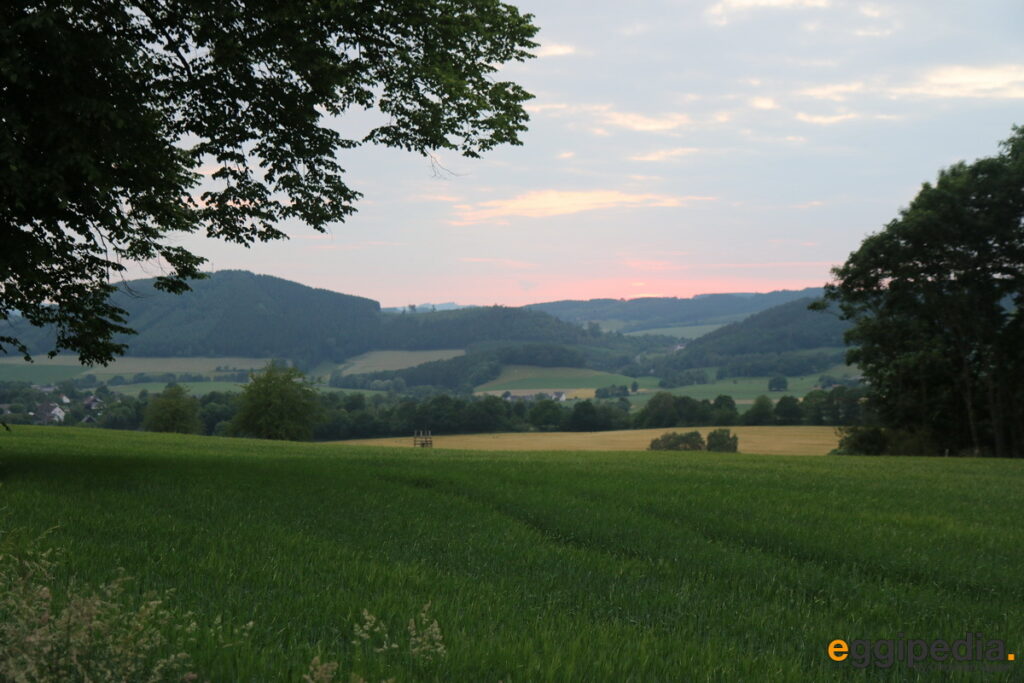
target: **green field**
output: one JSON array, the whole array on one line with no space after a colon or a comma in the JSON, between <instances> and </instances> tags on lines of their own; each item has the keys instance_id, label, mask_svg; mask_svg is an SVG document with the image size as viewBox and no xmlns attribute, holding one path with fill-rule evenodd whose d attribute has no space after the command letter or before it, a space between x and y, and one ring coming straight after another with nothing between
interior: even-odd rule
<instances>
[{"instance_id":1,"label":"green field","mask_svg":"<svg viewBox=\"0 0 1024 683\"><path fill-rule=\"evenodd\" d=\"M136 373L187 373L213 375L216 367L228 367L244 370L262 368L269 359L230 357L219 358L191 357L120 357L107 366L86 367L78 363L77 356L64 354L51 358L36 356L33 363L25 363L20 356L0 358L0 381L27 381L40 384L71 379L89 374L95 375L99 380L106 380L118 375L128 379Z\"/></svg>"},{"instance_id":2,"label":"green field","mask_svg":"<svg viewBox=\"0 0 1024 683\"><path fill-rule=\"evenodd\" d=\"M250 636L227 649L202 638L192 652L202 680L300 680L314 654L341 663L340 681L355 672L369 680L548 681L935 680L937 673L896 667L863 671L827 660L825 646L834 638L961 638L968 630L1006 641L1009 653L1024 650L1024 590L1019 575L1024 562L1024 462L985 459L809 457L633 453L417 451L18 426L12 434L0 433L0 511L6 550L18 552L33 537L53 527L44 542L65 551L53 588L60 593L69 579L95 586L126 570L136 591L175 589L172 604L207 625L220 616L230 628L254 621ZM408 620L428 601L443 633L447 657L429 662L411 658L404 649L375 652L372 646L351 644L364 608L379 618L400 643ZM940 673L941 679L1022 680L1019 660L1003 673Z\"/></svg>"},{"instance_id":3,"label":"green field","mask_svg":"<svg viewBox=\"0 0 1024 683\"><path fill-rule=\"evenodd\" d=\"M716 324L684 325L677 326L647 329L625 333L627 336L650 335L663 335L691 339L695 339L711 332L724 326L725 322Z\"/></svg>"},{"instance_id":4,"label":"green field","mask_svg":"<svg viewBox=\"0 0 1024 683\"><path fill-rule=\"evenodd\" d=\"M436 350L424 350L372 351L350 358L343 363L330 366L318 366L311 374L328 376L335 370L340 370L345 375L367 373L380 371L399 370L438 360L445 360L464 355L465 351L461 349L440 349Z\"/></svg>"},{"instance_id":5,"label":"green field","mask_svg":"<svg viewBox=\"0 0 1024 683\"><path fill-rule=\"evenodd\" d=\"M802 397L814 388L822 375L830 375L837 378L857 376L859 372L847 365L837 365L823 372L805 376L788 377L788 390L780 392L768 392L769 377L756 377L728 378L701 385L693 385L669 389L655 388L633 395L630 399L635 408L641 407L658 391L667 391L675 395L688 396L699 400L704 399L712 400L720 395L729 395L742 405L749 405L757 396L767 395L774 399L787 395ZM709 379L715 377L716 368L706 368Z\"/></svg>"},{"instance_id":6,"label":"green field","mask_svg":"<svg viewBox=\"0 0 1024 683\"><path fill-rule=\"evenodd\" d=\"M585 368L547 367L516 365L509 365L504 367L502 374L496 379L476 387L476 392L498 392L509 390L565 391L600 388L615 385L630 385L635 379L631 377ZM636 380L642 388L653 388L657 386L657 378L641 377Z\"/></svg>"}]
</instances>

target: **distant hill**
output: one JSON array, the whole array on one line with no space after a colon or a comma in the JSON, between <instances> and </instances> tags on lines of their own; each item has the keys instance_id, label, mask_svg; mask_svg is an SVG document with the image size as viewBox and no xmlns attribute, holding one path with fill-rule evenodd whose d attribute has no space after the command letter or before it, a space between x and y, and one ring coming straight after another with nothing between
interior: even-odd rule
<instances>
[{"instance_id":1,"label":"distant hill","mask_svg":"<svg viewBox=\"0 0 1024 683\"><path fill-rule=\"evenodd\" d=\"M670 375L674 371L713 366L720 367L719 376L800 375L819 372L843 360L844 334L851 323L839 319L836 311L810 311L807 307L815 298L807 297L785 303L757 313L741 321L724 326L691 342L683 349L661 359L653 374Z\"/></svg>"},{"instance_id":2,"label":"distant hill","mask_svg":"<svg viewBox=\"0 0 1024 683\"><path fill-rule=\"evenodd\" d=\"M282 279L243 271L220 271L191 283L192 291L178 296L154 290L154 279L131 281L121 286L111 301L128 312L128 324L138 334L119 336L116 341L128 344L127 356L227 357L271 357L289 359L306 368L325 361L338 362L373 349L417 350L462 348L488 342L519 342L575 344L594 340L583 328L538 311L497 306L419 313L382 314L378 301L319 289ZM36 355L48 352L54 343L52 331L29 326L15 319L11 323Z\"/></svg>"},{"instance_id":3,"label":"distant hill","mask_svg":"<svg viewBox=\"0 0 1024 683\"><path fill-rule=\"evenodd\" d=\"M128 356L215 356L277 357L298 360L347 357L367 350L380 317L380 304L370 299L310 287L279 278L242 271L221 271L191 283L192 291L182 295L167 294L153 288L154 279L128 282L111 300L129 312L128 324L139 333L117 339L129 345Z\"/></svg>"},{"instance_id":4,"label":"distant hill","mask_svg":"<svg viewBox=\"0 0 1024 683\"><path fill-rule=\"evenodd\" d=\"M568 300L533 304L525 308L546 312L563 320L580 324L591 322L621 321L619 331L627 332L676 326L720 322L755 313L796 299L821 296L821 288L808 288L803 290L782 290L766 293L709 294L686 298L664 297L649 297L627 300L606 299L578 300Z\"/></svg>"}]
</instances>

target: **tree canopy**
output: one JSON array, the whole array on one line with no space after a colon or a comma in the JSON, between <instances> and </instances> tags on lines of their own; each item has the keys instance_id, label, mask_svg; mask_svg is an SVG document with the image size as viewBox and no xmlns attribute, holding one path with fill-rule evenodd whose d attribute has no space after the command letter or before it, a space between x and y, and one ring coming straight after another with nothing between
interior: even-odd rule
<instances>
[{"instance_id":1,"label":"tree canopy","mask_svg":"<svg viewBox=\"0 0 1024 683\"><path fill-rule=\"evenodd\" d=\"M244 387L238 402L238 409L228 430L235 435L278 440L309 440L320 415L320 407L316 391L305 379L303 374L296 369L271 362L260 373L252 375L250 381Z\"/></svg>"},{"instance_id":2,"label":"tree canopy","mask_svg":"<svg viewBox=\"0 0 1024 683\"><path fill-rule=\"evenodd\" d=\"M0 216L3 246L0 252L0 321L20 317L34 325L55 325L54 348L76 351L83 363L106 362L126 347L112 336L130 331L124 310L108 301L113 279L131 262L159 260L164 270L155 287L170 292L186 291L188 278L199 277L203 258L178 245L183 234L196 233L244 245L285 237L278 222L295 218L320 231L350 215L360 194L344 181L339 153L369 142L424 154L445 148L472 157L503 143L518 144L528 117L521 104L531 96L518 85L492 78L500 64L527 59L536 29L531 16L497 0L358 2L271 2L264 0L198 3L181 0L15 0L0 4ZM376 110L381 120L359 136L345 137L330 120L353 108ZM0 335L0 352L27 350L15 333Z\"/></svg>"},{"instance_id":3,"label":"tree canopy","mask_svg":"<svg viewBox=\"0 0 1024 683\"><path fill-rule=\"evenodd\" d=\"M1024 456L1024 168L1024 129L1017 127L996 156L954 165L940 172L934 185L926 182L912 203L881 231L868 237L843 265L833 270L835 279L826 289L825 299L838 303L842 316L855 324L845 337L852 346L847 360L859 366L869 384L871 400L884 426L902 433L889 449L937 453L967 453Z\"/></svg>"}]
</instances>

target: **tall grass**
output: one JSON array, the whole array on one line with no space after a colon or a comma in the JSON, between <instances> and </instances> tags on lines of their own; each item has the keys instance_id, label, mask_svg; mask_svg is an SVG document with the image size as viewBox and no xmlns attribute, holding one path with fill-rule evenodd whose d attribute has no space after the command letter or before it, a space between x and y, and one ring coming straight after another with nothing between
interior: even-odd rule
<instances>
[{"instance_id":1,"label":"tall grass","mask_svg":"<svg viewBox=\"0 0 1024 683\"><path fill-rule=\"evenodd\" d=\"M960 638L968 629L1006 640L1011 653L1024 649L1019 617L1024 610L1024 535L1018 518L1024 506L1024 463L978 459L782 458L724 454L423 452L52 428L21 428L0 438L0 495L4 524L30 535L57 525L48 541L64 550L66 560L54 570L54 585L103 584L124 570L140 593L174 589L176 608L232 629L253 621L250 636L236 647L224 648L213 637L199 637L190 652L194 669L212 680L302 680L312 660L340 663L338 675L411 680L930 680L928 672L900 668L862 671L827 660L824 647L834 638ZM430 602L430 619L417 624L419 634L435 619L444 633L445 657L413 657L407 621ZM364 610L405 642L397 649L358 638L353 625L365 625ZM985 680L1012 680L1019 667Z\"/></svg>"}]
</instances>

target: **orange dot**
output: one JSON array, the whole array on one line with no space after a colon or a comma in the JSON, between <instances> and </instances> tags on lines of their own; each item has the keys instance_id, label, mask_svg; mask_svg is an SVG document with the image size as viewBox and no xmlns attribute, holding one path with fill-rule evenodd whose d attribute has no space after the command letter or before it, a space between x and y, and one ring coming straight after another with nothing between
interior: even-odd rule
<instances>
[{"instance_id":1,"label":"orange dot","mask_svg":"<svg viewBox=\"0 0 1024 683\"><path fill-rule=\"evenodd\" d=\"M1013 653L1009 653L1008 656L1008 660L1010 661L1014 661L1015 659L1015 654Z\"/></svg>"}]
</instances>

